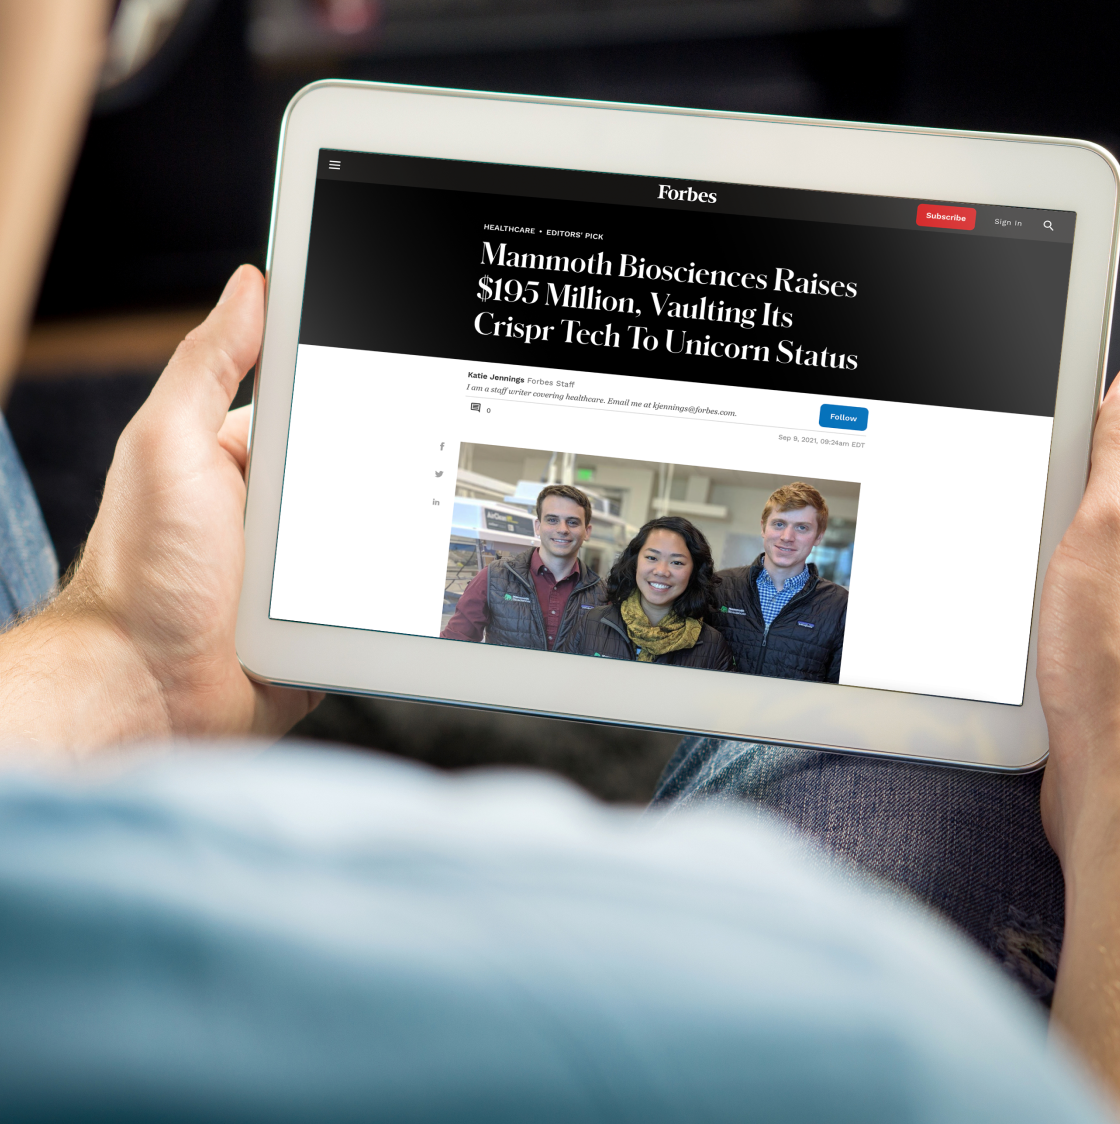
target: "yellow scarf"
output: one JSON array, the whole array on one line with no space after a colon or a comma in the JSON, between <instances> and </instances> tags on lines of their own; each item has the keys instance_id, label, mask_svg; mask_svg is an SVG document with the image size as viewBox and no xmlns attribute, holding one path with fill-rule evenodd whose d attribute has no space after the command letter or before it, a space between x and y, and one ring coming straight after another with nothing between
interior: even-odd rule
<instances>
[{"instance_id":1,"label":"yellow scarf","mask_svg":"<svg viewBox=\"0 0 1120 1124\"><path fill-rule=\"evenodd\" d=\"M701 620L694 618L681 619L672 611L664 617L659 625L651 625L643 609L639 591L635 588L619 608L629 637L638 649L637 662L652 662L656 657L672 652L693 647L699 640L702 628Z\"/></svg>"}]
</instances>

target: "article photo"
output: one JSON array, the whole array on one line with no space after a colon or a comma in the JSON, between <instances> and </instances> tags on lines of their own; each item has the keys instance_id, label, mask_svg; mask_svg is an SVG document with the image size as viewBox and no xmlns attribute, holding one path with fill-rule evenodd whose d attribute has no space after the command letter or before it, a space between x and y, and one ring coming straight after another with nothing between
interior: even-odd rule
<instances>
[{"instance_id":1,"label":"article photo","mask_svg":"<svg viewBox=\"0 0 1120 1124\"><path fill-rule=\"evenodd\" d=\"M461 445L445 581L440 636L449 639L746 674L835 683L839 680L860 493L860 483L479 444Z\"/></svg>"}]
</instances>

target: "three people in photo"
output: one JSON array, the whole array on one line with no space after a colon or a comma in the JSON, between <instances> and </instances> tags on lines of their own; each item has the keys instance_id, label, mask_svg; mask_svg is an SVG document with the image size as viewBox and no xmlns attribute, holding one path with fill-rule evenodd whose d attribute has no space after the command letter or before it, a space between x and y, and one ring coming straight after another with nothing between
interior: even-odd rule
<instances>
[{"instance_id":1,"label":"three people in photo","mask_svg":"<svg viewBox=\"0 0 1120 1124\"><path fill-rule=\"evenodd\" d=\"M489 564L469 582L441 636L446 638L791 679L838 683L842 658L848 594L846 588L822 578L808 556L824 539L830 514L824 496L811 485L799 481L779 487L767 500L761 516L763 551L750 565L715 572L711 549L703 533L682 516L665 516L648 521L620 554L605 582L578 557L591 532L592 507L589 498L574 485L545 485L537 499L534 529L541 546Z\"/></svg>"}]
</instances>

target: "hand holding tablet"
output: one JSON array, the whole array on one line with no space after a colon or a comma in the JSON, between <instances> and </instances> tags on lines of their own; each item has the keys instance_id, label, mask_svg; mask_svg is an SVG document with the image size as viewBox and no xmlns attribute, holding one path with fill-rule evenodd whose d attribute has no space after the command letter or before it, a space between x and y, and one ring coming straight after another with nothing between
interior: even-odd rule
<instances>
[{"instance_id":1,"label":"hand holding tablet","mask_svg":"<svg viewBox=\"0 0 1120 1124\"><path fill-rule=\"evenodd\" d=\"M320 696L250 682L238 665L234 643L236 607L242 577L244 481L250 411L226 411L259 350L264 286L258 270L243 265L230 279L218 305L178 348L150 395L119 438L97 516L76 571L47 607L0 637L0 745L12 748L68 749L78 758L103 747L175 737L280 736L317 704Z\"/></svg>"},{"instance_id":2,"label":"hand holding tablet","mask_svg":"<svg viewBox=\"0 0 1120 1124\"><path fill-rule=\"evenodd\" d=\"M326 82L299 95L286 118L274 208L267 329L258 377L238 651L247 670L263 680L1002 768L1032 768L1045 757L1046 733L1033 672L1038 579L1082 489L1112 287L1117 178L1108 155L1085 145ZM541 537L547 488L561 486L582 511L576 560ZM677 584L668 557L690 574Z\"/></svg>"}]
</instances>

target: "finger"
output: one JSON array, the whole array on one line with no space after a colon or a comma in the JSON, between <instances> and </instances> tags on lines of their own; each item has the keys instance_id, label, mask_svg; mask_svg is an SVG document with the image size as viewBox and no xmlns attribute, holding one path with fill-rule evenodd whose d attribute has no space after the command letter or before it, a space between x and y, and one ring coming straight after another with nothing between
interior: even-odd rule
<instances>
[{"instance_id":1,"label":"finger","mask_svg":"<svg viewBox=\"0 0 1120 1124\"><path fill-rule=\"evenodd\" d=\"M1113 381L1101 405L1094 432L1091 456L1092 469L1087 491L1091 493L1106 489L1110 493L1109 498L1114 498L1114 489L1120 480L1120 376Z\"/></svg>"},{"instance_id":2,"label":"finger","mask_svg":"<svg viewBox=\"0 0 1120 1124\"><path fill-rule=\"evenodd\" d=\"M254 683L256 706L253 720L252 733L261 736L278 737L287 733L301 720L314 710L325 697L325 693Z\"/></svg>"},{"instance_id":3,"label":"finger","mask_svg":"<svg viewBox=\"0 0 1120 1124\"><path fill-rule=\"evenodd\" d=\"M228 412L218 435L218 444L232 456L244 475L247 463L247 451L252 414L252 406L244 406Z\"/></svg>"},{"instance_id":4,"label":"finger","mask_svg":"<svg viewBox=\"0 0 1120 1124\"><path fill-rule=\"evenodd\" d=\"M187 415L176 420L180 423L201 425L211 433L217 433L222 427L241 380L258 358L263 330L264 284L262 274L252 266L243 265L232 275L218 303L203 323L189 333L179 346L153 391L151 401L155 408L172 410Z\"/></svg>"}]
</instances>

